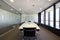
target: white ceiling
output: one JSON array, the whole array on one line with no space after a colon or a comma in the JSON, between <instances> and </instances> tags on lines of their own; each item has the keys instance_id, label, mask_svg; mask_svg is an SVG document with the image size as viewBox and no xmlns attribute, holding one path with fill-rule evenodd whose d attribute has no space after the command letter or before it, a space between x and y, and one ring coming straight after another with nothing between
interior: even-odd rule
<instances>
[{"instance_id":1,"label":"white ceiling","mask_svg":"<svg viewBox=\"0 0 60 40\"><path fill-rule=\"evenodd\" d=\"M10 0L2 0L5 2L9 5L14 8L21 13L30 13L30 14L32 13L36 13L40 12L49 6L58 1L59 0L50 0L52 1L44 0L14 0L14 2L10 2ZM21 10L18 9L22 8L21 9Z\"/></svg>"},{"instance_id":2,"label":"white ceiling","mask_svg":"<svg viewBox=\"0 0 60 40\"><path fill-rule=\"evenodd\" d=\"M4 1L0 0L0 9L1 9L11 12L11 13L20 14L20 12L10 6L6 3Z\"/></svg>"}]
</instances>

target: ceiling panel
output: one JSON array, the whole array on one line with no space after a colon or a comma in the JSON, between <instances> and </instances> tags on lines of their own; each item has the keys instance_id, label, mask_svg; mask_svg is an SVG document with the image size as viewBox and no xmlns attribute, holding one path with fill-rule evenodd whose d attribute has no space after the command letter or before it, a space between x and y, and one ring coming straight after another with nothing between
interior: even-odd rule
<instances>
[{"instance_id":1,"label":"ceiling panel","mask_svg":"<svg viewBox=\"0 0 60 40\"><path fill-rule=\"evenodd\" d=\"M10 0L2 0L5 2L9 5L14 8L21 13L36 13L40 12L49 6L58 1L59 0L50 0L52 1L44 0L14 0L14 2L10 2ZM21 10L18 9L22 8L21 9Z\"/></svg>"},{"instance_id":2,"label":"ceiling panel","mask_svg":"<svg viewBox=\"0 0 60 40\"><path fill-rule=\"evenodd\" d=\"M4 1L0 0L0 9L2 9L8 11L12 13L18 14L21 13L6 3Z\"/></svg>"}]
</instances>

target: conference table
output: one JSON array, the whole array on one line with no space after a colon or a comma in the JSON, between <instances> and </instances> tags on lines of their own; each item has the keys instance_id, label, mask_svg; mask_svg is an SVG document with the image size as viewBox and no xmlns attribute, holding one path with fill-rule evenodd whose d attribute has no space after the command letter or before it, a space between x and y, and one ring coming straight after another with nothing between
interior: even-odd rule
<instances>
[{"instance_id":1,"label":"conference table","mask_svg":"<svg viewBox=\"0 0 60 40\"><path fill-rule=\"evenodd\" d=\"M24 35L27 36L27 35L31 36L35 36L35 32L40 30L40 27L36 24L32 22L26 22L24 23L18 28L19 30L24 31ZM25 32L24 30L25 27ZM29 30L26 30L27 29ZM33 29L33 30L32 31L32 29Z\"/></svg>"}]
</instances>

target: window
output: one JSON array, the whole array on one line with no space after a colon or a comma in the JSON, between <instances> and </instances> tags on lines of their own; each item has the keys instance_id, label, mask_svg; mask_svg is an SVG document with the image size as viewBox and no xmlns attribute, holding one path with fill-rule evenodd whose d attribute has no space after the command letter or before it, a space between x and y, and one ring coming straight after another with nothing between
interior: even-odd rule
<instances>
[{"instance_id":1,"label":"window","mask_svg":"<svg viewBox=\"0 0 60 40\"><path fill-rule=\"evenodd\" d=\"M50 8L46 10L46 25L50 25L48 26L55 27L53 26L54 24L54 19L53 21L54 17L53 8L53 6L51 7Z\"/></svg>"},{"instance_id":2,"label":"window","mask_svg":"<svg viewBox=\"0 0 60 40\"><path fill-rule=\"evenodd\" d=\"M55 26L53 26L54 24L54 14L53 5L50 10L50 26L53 27Z\"/></svg>"},{"instance_id":3,"label":"window","mask_svg":"<svg viewBox=\"0 0 60 40\"><path fill-rule=\"evenodd\" d=\"M48 25L48 12L46 12L46 25Z\"/></svg>"},{"instance_id":4,"label":"window","mask_svg":"<svg viewBox=\"0 0 60 40\"><path fill-rule=\"evenodd\" d=\"M56 4L56 28L59 29L60 29L60 2Z\"/></svg>"},{"instance_id":5,"label":"window","mask_svg":"<svg viewBox=\"0 0 60 40\"><path fill-rule=\"evenodd\" d=\"M42 12L41 15L41 23L44 24L44 12Z\"/></svg>"}]
</instances>

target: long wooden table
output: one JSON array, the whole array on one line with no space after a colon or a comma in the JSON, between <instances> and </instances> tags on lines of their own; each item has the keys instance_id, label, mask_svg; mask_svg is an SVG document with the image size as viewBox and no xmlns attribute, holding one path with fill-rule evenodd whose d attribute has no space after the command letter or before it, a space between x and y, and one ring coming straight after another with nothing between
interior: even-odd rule
<instances>
[{"instance_id":1,"label":"long wooden table","mask_svg":"<svg viewBox=\"0 0 60 40\"><path fill-rule=\"evenodd\" d=\"M25 31L24 36L25 34L30 35L35 35L35 31L39 31L40 29L40 27L36 24L32 22L25 22L27 23L23 23L18 29L22 30L23 32L25 27L26 28L29 29L29 32L27 30L27 34ZM30 30L32 27L32 29L35 28L37 29L34 31ZM30 33L31 32L33 33Z\"/></svg>"},{"instance_id":2,"label":"long wooden table","mask_svg":"<svg viewBox=\"0 0 60 40\"><path fill-rule=\"evenodd\" d=\"M27 23L23 23L18 29L23 29L23 27L28 28L37 28L35 29L40 30L40 27L36 24L32 22L25 22Z\"/></svg>"}]
</instances>

